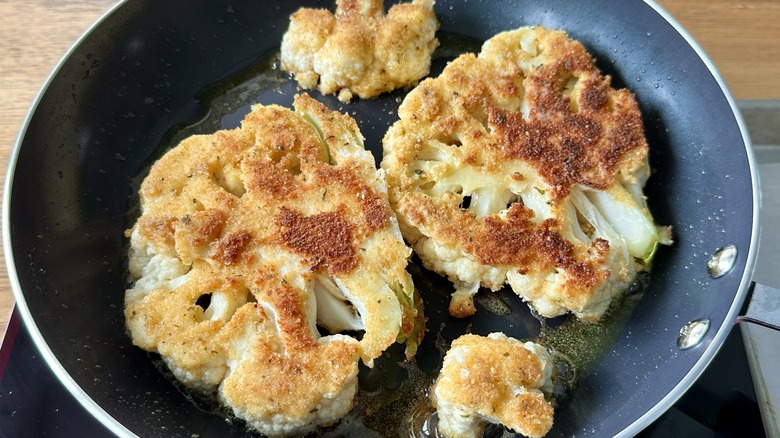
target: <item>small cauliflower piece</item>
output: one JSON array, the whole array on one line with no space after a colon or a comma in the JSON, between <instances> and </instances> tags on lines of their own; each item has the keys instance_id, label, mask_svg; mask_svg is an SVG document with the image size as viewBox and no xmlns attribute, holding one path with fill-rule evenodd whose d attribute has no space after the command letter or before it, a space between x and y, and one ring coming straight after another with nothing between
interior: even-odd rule
<instances>
[{"instance_id":1,"label":"small cauliflower piece","mask_svg":"<svg viewBox=\"0 0 780 438\"><path fill-rule=\"evenodd\" d=\"M239 417L261 433L272 436L307 433L319 426L335 423L350 410L357 387L358 362L362 359L368 366L394 342L406 342L408 358L413 356L424 332L422 309L406 266L412 251L404 244L396 218L389 205L383 173L376 170L372 154L363 148L363 139L353 118L331 111L307 95L295 96L294 111L274 105L254 107L237 129L188 138L156 162L140 188L142 214L127 234L130 239L129 268L134 284L125 294L125 321L135 346L159 353L174 375L187 386L215 394ZM322 337L317 326L325 327L332 334ZM359 339L341 331L362 331Z\"/></svg>"},{"instance_id":2,"label":"small cauliflower piece","mask_svg":"<svg viewBox=\"0 0 780 438\"><path fill-rule=\"evenodd\" d=\"M469 334L464 335L454 341L444 360L442 369L431 391L431 398L439 418L438 431L450 438L481 437L486 422L499 423L515 432L530 437L542 437L552 428L554 411L552 403L547 399L552 391L551 379L553 367L552 359L545 348L532 342L524 343L500 333L493 333L485 337Z\"/></svg>"},{"instance_id":3,"label":"small cauliflower piece","mask_svg":"<svg viewBox=\"0 0 780 438\"><path fill-rule=\"evenodd\" d=\"M638 271L646 267L658 243L670 243L667 230L655 226L641 191L649 175L648 148L638 103L629 91L612 89L610 77L602 75L582 45L561 31L528 26L499 34L485 42L479 55L463 54L448 65L439 77L426 79L408 94L398 110L399 118L384 135L384 157L380 167L386 170L391 203L399 218L402 232L426 267L446 276L456 285L449 312L456 317L474 314L473 296L481 286L496 290L507 284L543 317L554 317L570 312L585 320L598 320L615 297L630 286Z\"/></svg>"},{"instance_id":4,"label":"small cauliflower piece","mask_svg":"<svg viewBox=\"0 0 780 438\"><path fill-rule=\"evenodd\" d=\"M414 0L408 3L395 4L385 15L382 0L337 0L335 15L323 9L302 8L291 15L289 28L283 37L281 45L281 65L284 70L293 74L303 89L318 89L324 94L339 93L338 98L344 102L349 102L354 94L363 99L375 97L382 93L412 85L429 73L432 54L438 44L435 34L438 24L433 10L434 0Z\"/></svg>"}]
</instances>

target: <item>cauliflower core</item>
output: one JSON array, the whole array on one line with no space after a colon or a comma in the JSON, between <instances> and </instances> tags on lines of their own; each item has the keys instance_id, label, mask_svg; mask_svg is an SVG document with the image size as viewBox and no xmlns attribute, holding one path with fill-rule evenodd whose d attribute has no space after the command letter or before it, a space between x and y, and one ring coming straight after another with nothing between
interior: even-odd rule
<instances>
[{"instance_id":1,"label":"cauliflower core","mask_svg":"<svg viewBox=\"0 0 780 438\"><path fill-rule=\"evenodd\" d=\"M541 437L551 429L553 422L553 405L544 397L552 392L551 378L553 366L551 357L544 347L531 342L524 343L500 333L493 333L485 337L469 334L462 336L454 341L444 360L442 369L431 391L431 398L439 417L438 430L450 438L480 437L486 422L499 423L518 433L531 437Z\"/></svg>"},{"instance_id":2,"label":"cauliflower core","mask_svg":"<svg viewBox=\"0 0 780 438\"><path fill-rule=\"evenodd\" d=\"M255 106L239 128L187 139L156 162L140 188L142 215L128 233L130 240L129 268L135 284L125 294L125 319L134 344L160 354L179 381L202 391L216 391L220 400L254 428L266 435L300 434L337 421L350 410L357 387L358 360L369 364L394 342L407 342L407 355L413 355L423 333L421 309L416 308L412 279L405 269L411 250L405 245L388 202L383 173L376 170L372 155L363 148L363 140L353 119L331 111L304 94L295 98L295 112L278 106ZM338 332L364 330L361 340ZM318 323L332 334L320 337Z\"/></svg>"},{"instance_id":3,"label":"cauliflower core","mask_svg":"<svg viewBox=\"0 0 780 438\"><path fill-rule=\"evenodd\" d=\"M414 84L429 73L432 53L438 44L435 35L438 25L433 9L434 0L414 0L409 3L395 4L385 15L382 0L337 0L335 14L323 9L303 8L291 15L289 28L283 37L281 45L281 65L283 69L293 74L303 89L318 89L324 94L338 93L339 101L349 102L354 94L364 99L375 97L382 93Z\"/></svg>"},{"instance_id":4,"label":"cauliflower core","mask_svg":"<svg viewBox=\"0 0 780 438\"><path fill-rule=\"evenodd\" d=\"M398 215L403 234L428 268L447 276L456 284L449 312L457 317L474 314L472 297L481 285L496 290L507 283L542 316L552 317L571 312L581 319L596 320L606 311L612 298L626 289L664 236L655 225L641 191L649 175L648 150L638 105L630 91L610 88L610 77L601 75L585 48L562 32L534 26L498 34L485 43L479 55L463 54L448 65L438 78L426 79L407 95L398 112L400 118L385 135L382 167L387 173L390 201Z\"/></svg>"}]
</instances>

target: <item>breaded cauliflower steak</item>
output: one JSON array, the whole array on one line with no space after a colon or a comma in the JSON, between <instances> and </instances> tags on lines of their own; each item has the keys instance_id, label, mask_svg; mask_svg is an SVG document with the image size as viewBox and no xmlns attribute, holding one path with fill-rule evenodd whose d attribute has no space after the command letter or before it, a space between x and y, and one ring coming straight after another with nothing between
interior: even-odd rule
<instances>
[{"instance_id":1,"label":"breaded cauliflower steak","mask_svg":"<svg viewBox=\"0 0 780 438\"><path fill-rule=\"evenodd\" d=\"M444 360L443 367L431 391L431 398L439 416L438 430L450 438L481 437L486 422L499 423L518 433L531 437L542 437L552 428L554 411L552 404L544 397L552 391L551 377L553 366L549 353L540 345L530 342L523 343L500 333L493 333L485 337L469 334L462 336L454 341Z\"/></svg>"},{"instance_id":2,"label":"breaded cauliflower steak","mask_svg":"<svg viewBox=\"0 0 780 438\"><path fill-rule=\"evenodd\" d=\"M187 138L155 163L140 189L142 214L128 234L130 238L129 269L135 285L125 293L125 321L135 345L160 354L179 381L202 391L216 391L220 400L251 426L266 435L303 434L319 426L334 423L350 410L357 387L358 360L369 364L394 342L407 341L407 355L413 354L422 334L422 312L414 308L414 291L411 277L405 270L411 251L404 243L388 201L383 173L375 168L373 156L363 148L362 137L354 120L324 107L305 94L294 98L295 112L278 106L255 106L242 122L242 128ZM365 330L362 340L338 332L346 330ZM334 334L319 337L318 322Z\"/></svg>"},{"instance_id":3,"label":"breaded cauliflower steak","mask_svg":"<svg viewBox=\"0 0 780 438\"><path fill-rule=\"evenodd\" d=\"M456 285L449 312L457 317L474 314L472 298L480 286L497 290L507 283L542 316L552 317L571 312L582 319L596 320L606 311L612 298L627 288L659 242L659 232L648 211L642 189L649 174L648 153L639 106L630 91L613 89L582 45L562 32L534 26L498 34L485 42L479 55L463 54L449 64L438 78L426 79L407 95L398 112L400 118L385 135L382 167L387 172L390 200L399 218L402 232L427 267L449 277Z\"/></svg>"},{"instance_id":4,"label":"breaded cauliflower steak","mask_svg":"<svg viewBox=\"0 0 780 438\"><path fill-rule=\"evenodd\" d=\"M283 37L281 45L281 65L284 70L293 74L303 89L318 89L324 94L338 93L339 100L349 102L354 94L364 99L375 97L385 92L412 85L429 73L432 54L438 44L435 34L438 24L433 9L434 0L414 0L408 3L395 4L385 15L382 0L337 0L335 14L323 9L303 8L291 15L289 28Z\"/></svg>"}]
</instances>

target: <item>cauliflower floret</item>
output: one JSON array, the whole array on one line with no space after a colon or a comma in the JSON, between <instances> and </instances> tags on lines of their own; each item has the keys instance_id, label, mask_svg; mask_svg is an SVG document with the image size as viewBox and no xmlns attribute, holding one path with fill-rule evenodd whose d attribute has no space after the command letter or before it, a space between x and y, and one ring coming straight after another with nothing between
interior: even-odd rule
<instances>
[{"instance_id":1,"label":"cauliflower floret","mask_svg":"<svg viewBox=\"0 0 780 438\"><path fill-rule=\"evenodd\" d=\"M127 235L130 239L129 268L134 284L125 294L125 320L134 343L145 350L159 353L175 377L191 388L212 392L252 427L267 435L301 434L337 421L350 409L356 391L358 362L362 359L368 366L394 342L406 342L408 357L414 354L424 332L422 309L406 266L412 251L404 244L396 218L389 205L383 173L377 171L354 120L324 107L306 95L295 97L295 112L278 106L256 106L239 129L188 138L156 162L140 189L142 215ZM363 331L360 341L339 331ZM317 325L332 333L322 338Z\"/></svg>"},{"instance_id":2,"label":"cauliflower floret","mask_svg":"<svg viewBox=\"0 0 780 438\"><path fill-rule=\"evenodd\" d=\"M273 306L267 304L261 307L252 305L242 307L231 319L227 329L235 334L228 341L228 371L219 388L218 397L226 405L232 407L235 415L245 420L253 428L268 436L300 435L313 431L315 427L333 424L351 410L358 385L359 344L354 338L342 335L333 335L314 339L309 328L285 324ZM298 291L304 301L309 292ZM314 307L308 309L313 313Z\"/></svg>"},{"instance_id":3,"label":"cauliflower floret","mask_svg":"<svg viewBox=\"0 0 780 438\"><path fill-rule=\"evenodd\" d=\"M323 9L302 8L291 16L288 30L283 37L281 45L281 64L283 69L294 74L301 87L308 89L318 88L324 94L337 93L340 101L349 102L354 94L364 99L375 97L382 93L414 84L429 73L432 54L438 44L435 35L438 25L433 9L434 0L414 0L409 3L395 4L385 15L382 0L337 0L335 15Z\"/></svg>"},{"instance_id":4,"label":"cauliflower floret","mask_svg":"<svg viewBox=\"0 0 780 438\"><path fill-rule=\"evenodd\" d=\"M645 268L658 243L671 243L666 231L655 226L641 191L649 175L648 148L638 105L630 91L611 89L609 76L603 76L581 44L568 38L565 33L538 27L527 27L497 35L486 42L478 55L463 54L449 64L438 78L426 79L407 95L398 112L400 118L385 135L382 167L387 173L390 201L398 215L402 232L428 268L447 276L456 285L449 312L456 317L474 314L473 296L481 286L496 290L508 284L542 316L553 317L570 312L584 320L598 320L614 297L629 287L638 271Z\"/></svg>"},{"instance_id":5,"label":"cauliflower floret","mask_svg":"<svg viewBox=\"0 0 780 438\"><path fill-rule=\"evenodd\" d=\"M462 336L454 341L444 360L442 369L431 391L431 399L438 412L438 430L445 436L452 438L480 437L486 422L499 423L518 433L531 437L541 437L551 429L553 422L553 404L546 399L553 392L551 379L553 367L552 359L544 347L531 342L524 343L500 333L493 333L485 337L469 334Z\"/></svg>"}]
</instances>

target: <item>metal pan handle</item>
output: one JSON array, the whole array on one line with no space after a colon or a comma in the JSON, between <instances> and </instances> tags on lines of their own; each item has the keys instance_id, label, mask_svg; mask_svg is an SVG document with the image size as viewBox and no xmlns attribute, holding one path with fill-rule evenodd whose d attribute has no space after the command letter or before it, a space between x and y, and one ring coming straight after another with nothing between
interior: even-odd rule
<instances>
[{"instance_id":1,"label":"metal pan handle","mask_svg":"<svg viewBox=\"0 0 780 438\"><path fill-rule=\"evenodd\" d=\"M745 347L745 352L747 357L767 436L780 437L780 418L774 407L780 405L780 376L776 372L778 360L780 360L780 339L775 332L780 331L780 289L753 282L750 288L740 315L735 323L749 322L753 324L739 324Z\"/></svg>"},{"instance_id":2,"label":"metal pan handle","mask_svg":"<svg viewBox=\"0 0 780 438\"><path fill-rule=\"evenodd\" d=\"M737 317L736 323L748 322L757 324L780 331L780 289L753 282L748 292L744 307L741 315Z\"/></svg>"}]
</instances>

